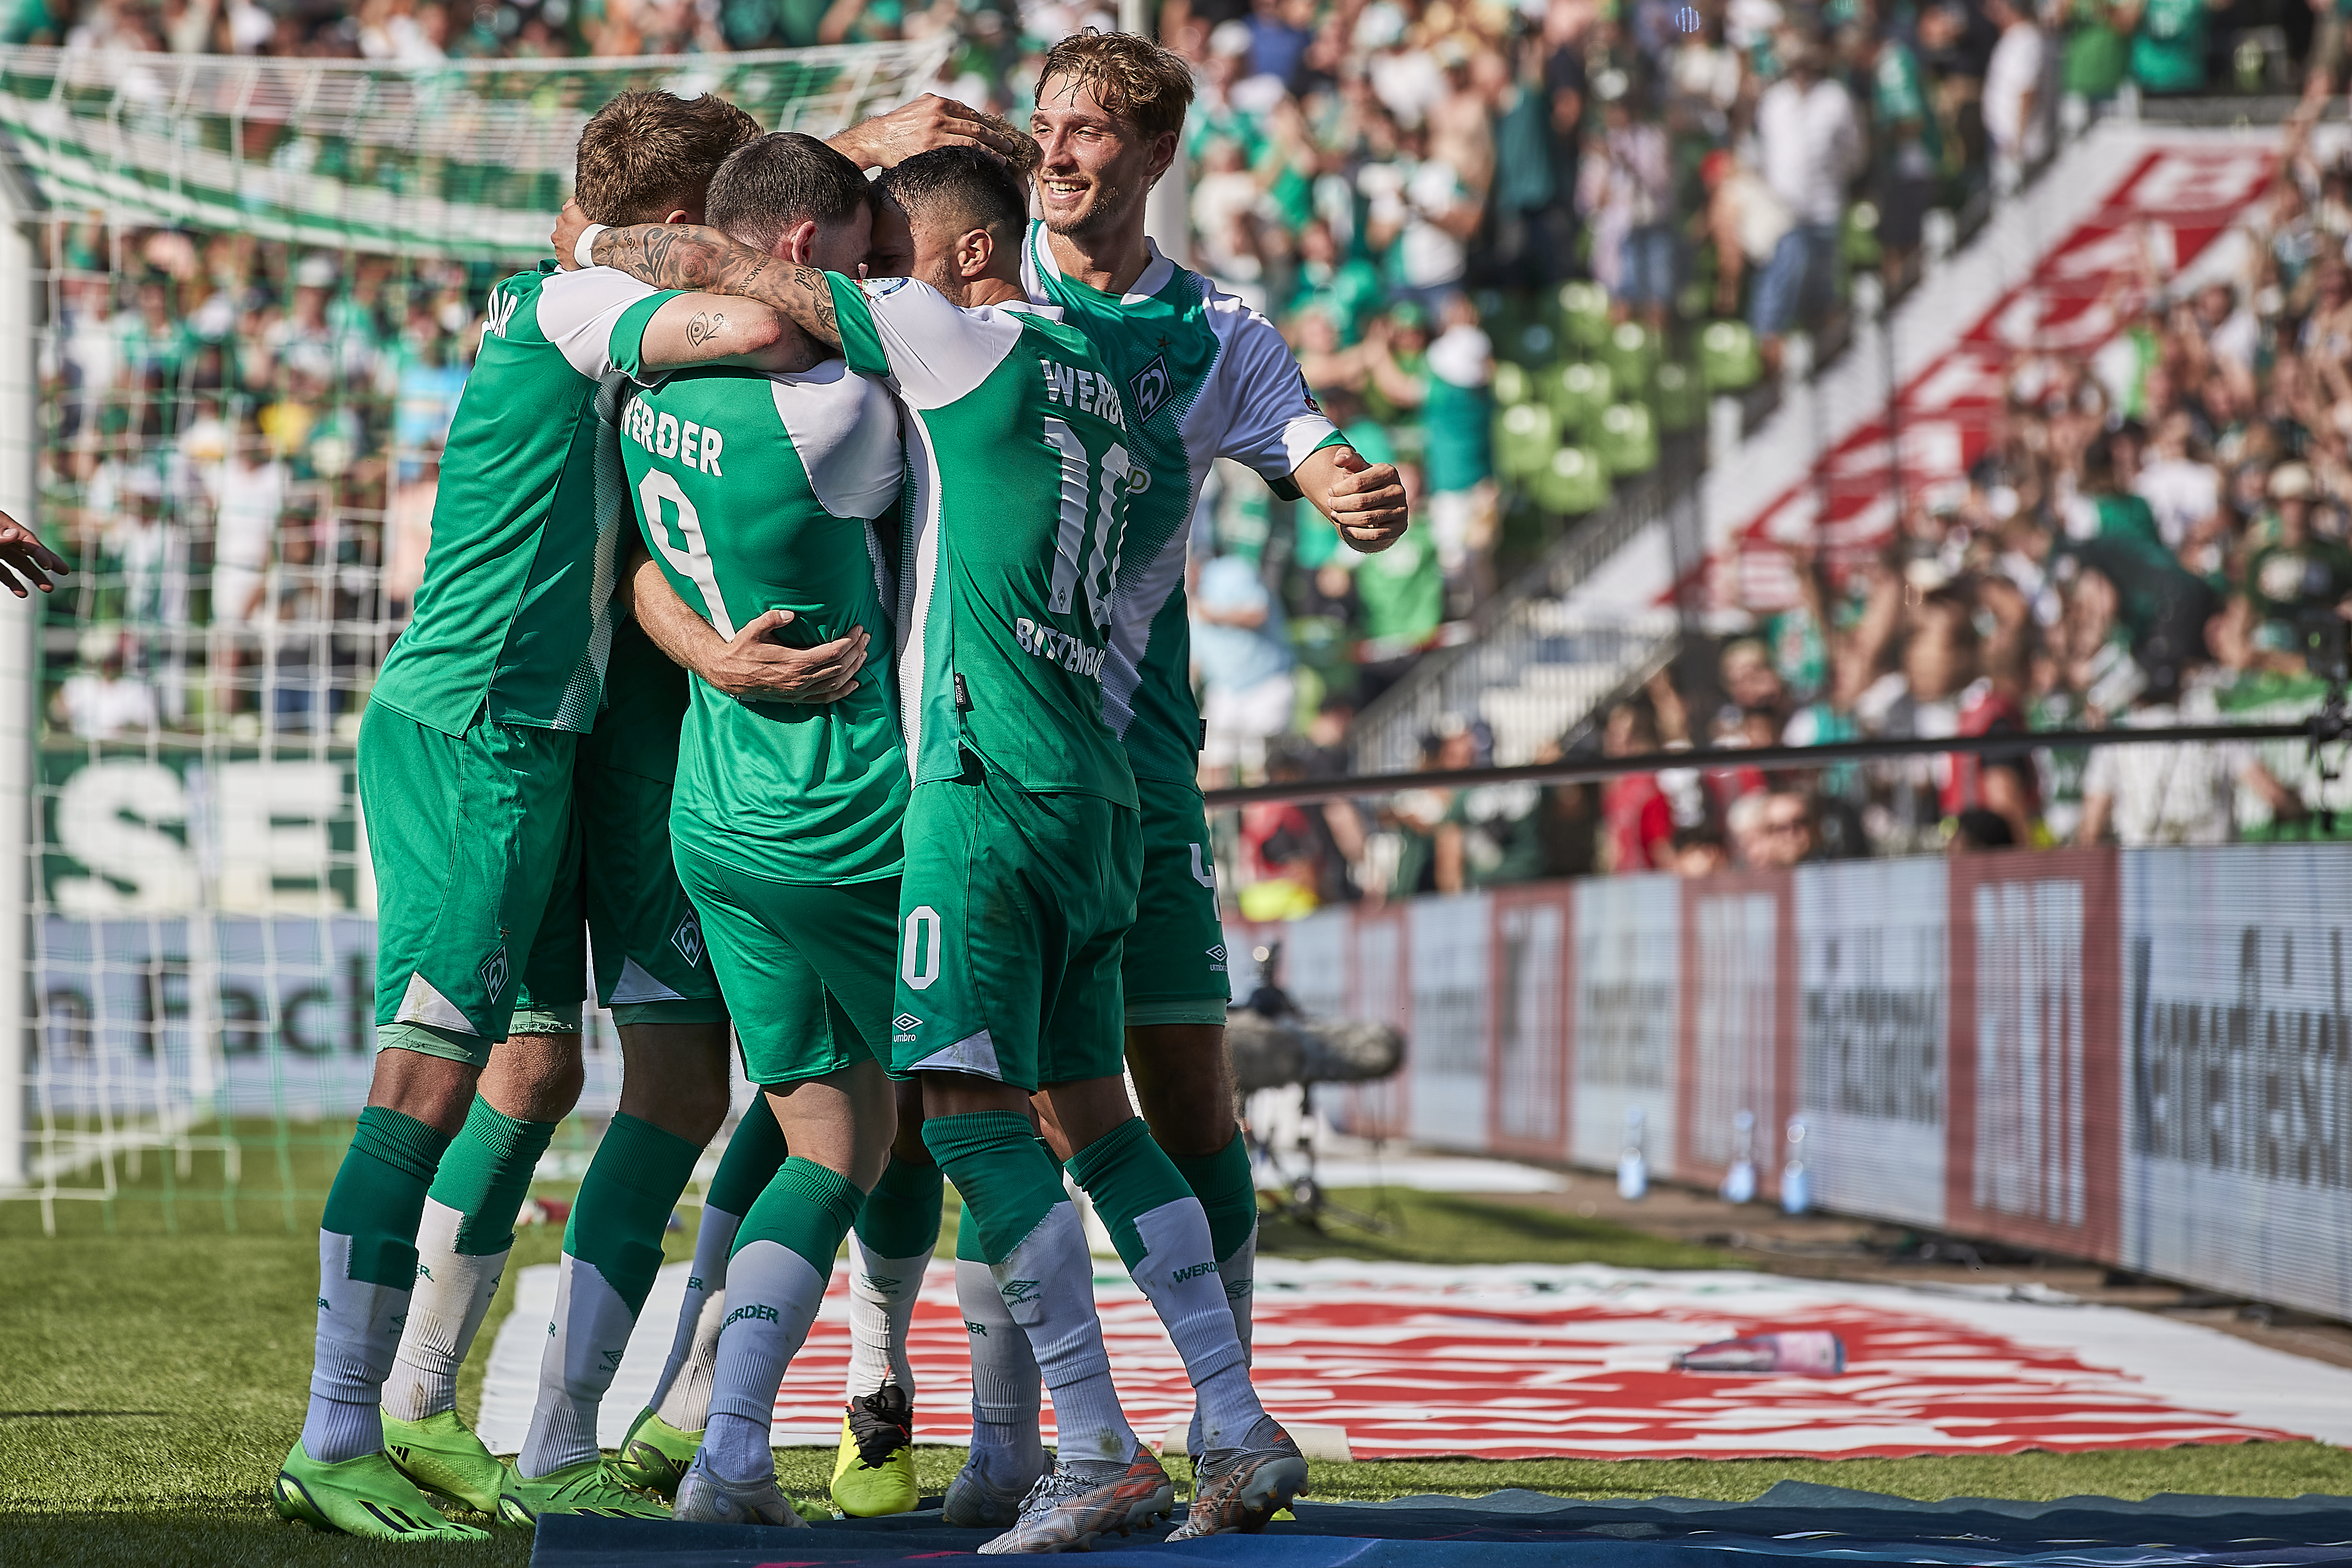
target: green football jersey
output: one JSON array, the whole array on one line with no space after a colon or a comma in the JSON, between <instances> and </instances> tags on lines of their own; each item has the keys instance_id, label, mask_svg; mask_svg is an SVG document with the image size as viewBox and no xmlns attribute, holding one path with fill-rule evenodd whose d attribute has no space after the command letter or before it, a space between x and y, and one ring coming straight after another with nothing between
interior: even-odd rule
<instances>
[{"instance_id":1,"label":"green football jersey","mask_svg":"<svg viewBox=\"0 0 2352 1568\"><path fill-rule=\"evenodd\" d=\"M561 273L550 260L492 288L479 354L465 386L444 450L428 552L412 620L387 656L370 698L443 733L460 736L484 711L495 722L585 733L601 705L603 666L610 643L615 534L598 526L594 507L595 395L601 377L615 370L634 374L645 326L673 292L661 292L608 267Z\"/></svg>"},{"instance_id":2,"label":"green football jersey","mask_svg":"<svg viewBox=\"0 0 2352 1568\"><path fill-rule=\"evenodd\" d=\"M909 477L900 578L899 689L907 746L916 783L961 778L966 751L1025 791L1089 793L1135 807L1134 774L1103 714L1108 627L1129 493L1150 482L1128 454L1122 400L1088 341L1050 308L1026 304L961 309L927 285L900 277L858 281L828 274L849 367L885 380L905 406Z\"/></svg>"},{"instance_id":3,"label":"green football jersey","mask_svg":"<svg viewBox=\"0 0 2352 1568\"><path fill-rule=\"evenodd\" d=\"M856 689L832 705L738 701L697 678L682 733L672 813L672 837L723 862L780 882L842 883L897 875L901 866L898 827L910 789L893 699L888 573L870 520L897 505L905 477L897 410L887 392L835 359L801 374L771 376L725 369L680 372L631 399L621 417L621 447L642 530L653 555L684 601L728 639L770 608L793 612L782 634L803 646L831 641L864 627L871 650Z\"/></svg>"},{"instance_id":4,"label":"green football jersey","mask_svg":"<svg viewBox=\"0 0 2352 1568\"><path fill-rule=\"evenodd\" d=\"M1287 344L1267 319L1157 252L1129 293L1113 296L1062 276L1041 222L1033 222L1024 252L1024 282L1034 302L1060 308L1065 323L1082 331L1108 367L1128 416L1127 448L1150 478L1132 501L1116 588L1109 661L1103 685L1105 719L1122 739L1138 778L1189 782L1196 780L1202 722L1192 687L1188 611L1183 587L1186 547L1195 504L1215 458L1244 462L1286 498L1298 496L1292 474L1315 449L1346 444L1314 401Z\"/></svg>"}]
</instances>

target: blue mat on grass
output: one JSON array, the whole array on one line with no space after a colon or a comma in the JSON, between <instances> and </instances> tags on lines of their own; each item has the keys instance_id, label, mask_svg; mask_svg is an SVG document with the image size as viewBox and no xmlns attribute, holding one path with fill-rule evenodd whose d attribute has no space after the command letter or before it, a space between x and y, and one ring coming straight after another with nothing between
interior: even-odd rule
<instances>
[{"instance_id":1,"label":"blue mat on grass","mask_svg":"<svg viewBox=\"0 0 2352 1568\"><path fill-rule=\"evenodd\" d=\"M1424 1495L1381 1503L1297 1503L1297 1521L1274 1523L1265 1533L1170 1545L1139 1536L1106 1542L1085 1559L1101 1568L1170 1568L1185 1562L1234 1568L1771 1568L1755 1560L1947 1564L1956 1568L2301 1568L2352 1563L2352 1498L2308 1496L2292 1500L2162 1495L2139 1502L2084 1497L2043 1503L1971 1499L1927 1502L1786 1480L1755 1501L1732 1503L1667 1498L1632 1501L1570 1500L1517 1490L1471 1499ZM947 1528L935 1510L875 1521L843 1521L802 1530L549 1517L537 1528L533 1568L815 1568L966 1561L992 1532Z\"/></svg>"}]
</instances>

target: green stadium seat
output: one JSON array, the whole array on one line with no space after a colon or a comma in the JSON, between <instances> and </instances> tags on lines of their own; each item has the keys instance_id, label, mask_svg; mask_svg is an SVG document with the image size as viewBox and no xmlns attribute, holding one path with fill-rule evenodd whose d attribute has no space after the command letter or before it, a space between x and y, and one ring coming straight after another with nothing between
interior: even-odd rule
<instances>
[{"instance_id":1,"label":"green stadium seat","mask_svg":"<svg viewBox=\"0 0 2352 1568\"><path fill-rule=\"evenodd\" d=\"M1560 322L1570 342L1587 351L1599 350L1608 339L1610 328L1608 294L1598 283L1572 282L1561 286L1557 296Z\"/></svg>"},{"instance_id":2,"label":"green stadium seat","mask_svg":"<svg viewBox=\"0 0 2352 1568\"><path fill-rule=\"evenodd\" d=\"M1545 468L1559 444L1559 420L1551 409L1540 403L1520 402L1501 408L1495 420L1494 452L1496 469L1507 477L1521 481L1531 479Z\"/></svg>"},{"instance_id":3,"label":"green stadium seat","mask_svg":"<svg viewBox=\"0 0 2352 1568\"><path fill-rule=\"evenodd\" d=\"M1610 477L1595 453L1579 446L1563 446L1555 452L1529 486L1538 505L1551 514L1574 515L1593 511L1608 502L1611 492Z\"/></svg>"},{"instance_id":4,"label":"green stadium seat","mask_svg":"<svg viewBox=\"0 0 2352 1568\"><path fill-rule=\"evenodd\" d=\"M1537 397L1537 378L1527 366L1506 360L1501 360L1496 362L1492 390L1496 405L1503 408L1528 402Z\"/></svg>"},{"instance_id":5,"label":"green stadium seat","mask_svg":"<svg viewBox=\"0 0 2352 1568\"><path fill-rule=\"evenodd\" d=\"M1600 352L1600 360L1609 367L1614 379L1617 395L1621 398L1636 398L1644 394L1657 355L1655 340L1646 328L1636 322L1627 321L1616 324Z\"/></svg>"},{"instance_id":6,"label":"green stadium seat","mask_svg":"<svg viewBox=\"0 0 2352 1568\"><path fill-rule=\"evenodd\" d=\"M1708 394L1746 390L1761 379L1762 362L1752 331L1743 321L1718 320L1708 324L1700 334L1699 371L1702 386Z\"/></svg>"},{"instance_id":7,"label":"green stadium seat","mask_svg":"<svg viewBox=\"0 0 2352 1568\"><path fill-rule=\"evenodd\" d=\"M1613 379L1606 366L1577 361L1553 369L1546 373L1539 383L1544 400L1557 415L1565 430L1581 433L1591 430L1615 398Z\"/></svg>"},{"instance_id":8,"label":"green stadium seat","mask_svg":"<svg viewBox=\"0 0 2352 1568\"><path fill-rule=\"evenodd\" d=\"M1706 419L1706 392L1698 376L1686 366L1670 362L1660 365L1653 377L1651 400L1662 432L1680 434L1701 427Z\"/></svg>"},{"instance_id":9,"label":"green stadium seat","mask_svg":"<svg viewBox=\"0 0 2352 1568\"><path fill-rule=\"evenodd\" d=\"M1550 325L1538 321L1510 325L1494 336L1499 345L1498 359L1530 368L1547 365L1556 359L1559 346L1559 336Z\"/></svg>"},{"instance_id":10,"label":"green stadium seat","mask_svg":"<svg viewBox=\"0 0 2352 1568\"><path fill-rule=\"evenodd\" d=\"M1626 402L1612 404L1601 415L1594 442L1595 453L1612 478L1645 473L1655 467L1660 458L1656 424L1648 408L1644 404Z\"/></svg>"}]
</instances>

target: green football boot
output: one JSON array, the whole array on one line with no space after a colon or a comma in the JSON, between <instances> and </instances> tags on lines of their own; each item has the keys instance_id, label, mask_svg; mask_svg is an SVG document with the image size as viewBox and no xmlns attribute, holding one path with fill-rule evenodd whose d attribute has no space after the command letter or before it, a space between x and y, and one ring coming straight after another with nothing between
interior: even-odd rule
<instances>
[{"instance_id":1,"label":"green football boot","mask_svg":"<svg viewBox=\"0 0 2352 1568\"><path fill-rule=\"evenodd\" d=\"M461 1541L487 1539L487 1531L450 1520L381 1451L329 1465L310 1458L298 1440L284 1462L271 1489L276 1508L282 1517L320 1531L389 1541Z\"/></svg>"},{"instance_id":2,"label":"green football boot","mask_svg":"<svg viewBox=\"0 0 2352 1568\"><path fill-rule=\"evenodd\" d=\"M672 1500L700 1447L702 1433L680 1431L663 1421L650 1406L640 1413L629 1429L613 1462L614 1470L625 1483Z\"/></svg>"},{"instance_id":3,"label":"green football boot","mask_svg":"<svg viewBox=\"0 0 2352 1568\"><path fill-rule=\"evenodd\" d=\"M919 1501L911 1448L911 1406L905 1392L895 1385L887 1385L877 1393L850 1402L845 1417L843 1434L831 1484L831 1501L845 1515L856 1518L879 1517L913 1511Z\"/></svg>"},{"instance_id":4,"label":"green football boot","mask_svg":"<svg viewBox=\"0 0 2352 1568\"><path fill-rule=\"evenodd\" d=\"M533 1528L540 1515L551 1513L614 1518L670 1519L670 1507L631 1488L615 1474L610 1462L600 1457L563 1468L541 1478L523 1478L514 1464L509 1463L498 1501L498 1516L503 1523L519 1528Z\"/></svg>"},{"instance_id":5,"label":"green football boot","mask_svg":"<svg viewBox=\"0 0 2352 1568\"><path fill-rule=\"evenodd\" d=\"M394 1466L421 1490L467 1509L495 1515L506 1469L452 1409L412 1423L385 1414L382 1416L385 1450Z\"/></svg>"}]
</instances>

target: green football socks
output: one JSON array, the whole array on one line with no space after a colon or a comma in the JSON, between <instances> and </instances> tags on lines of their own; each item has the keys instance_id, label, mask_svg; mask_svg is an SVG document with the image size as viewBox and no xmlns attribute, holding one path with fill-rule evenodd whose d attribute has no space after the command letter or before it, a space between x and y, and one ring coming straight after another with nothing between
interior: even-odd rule
<instances>
[{"instance_id":1,"label":"green football socks","mask_svg":"<svg viewBox=\"0 0 2352 1568\"><path fill-rule=\"evenodd\" d=\"M311 1459L330 1466L381 1449L380 1393L391 1369L417 1270L416 1236L428 1186L449 1139L435 1128L385 1106L363 1109L353 1138L331 1189L321 1223L316 1353L301 1448Z\"/></svg>"},{"instance_id":2,"label":"green football socks","mask_svg":"<svg viewBox=\"0 0 2352 1568\"><path fill-rule=\"evenodd\" d=\"M524 1479L542 1477L597 1457L597 1410L625 1353L637 1316L663 1260L662 1243L667 1222L700 1155L699 1147L640 1118L617 1113L608 1127L583 1182L566 1233L552 1331L543 1354L538 1402L516 1465Z\"/></svg>"},{"instance_id":3,"label":"green football socks","mask_svg":"<svg viewBox=\"0 0 2352 1568\"><path fill-rule=\"evenodd\" d=\"M851 1348L845 1392L851 1401L871 1396L887 1384L896 1384L912 1401L916 1391L907 1343L915 1306L939 1237L942 1205L943 1175L937 1164L908 1162L894 1155L872 1192L866 1197L851 1236Z\"/></svg>"},{"instance_id":4,"label":"green football socks","mask_svg":"<svg viewBox=\"0 0 2352 1568\"><path fill-rule=\"evenodd\" d=\"M425 1202L417 1237L418 1260L415 1291L391 1377L383 1391L384 1409L400 1421L419 1422L455 1409L457 1376L499 1282L513 1239L512 1227L556 1124L508 1117L478 1094L460 1132L444 1155Z\"/></svg>"}]
</instances>

